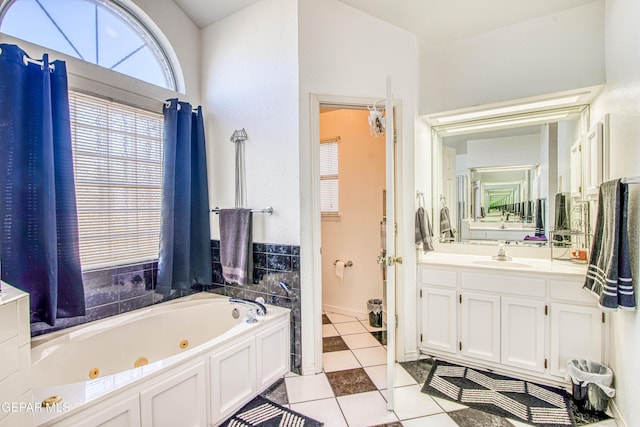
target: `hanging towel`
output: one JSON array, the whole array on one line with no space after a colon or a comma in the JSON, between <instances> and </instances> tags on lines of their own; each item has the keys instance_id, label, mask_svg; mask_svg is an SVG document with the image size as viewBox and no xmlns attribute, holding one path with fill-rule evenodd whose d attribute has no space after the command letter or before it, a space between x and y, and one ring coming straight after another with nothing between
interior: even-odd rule
<instances>
[{"instance_id":1,"label":"hanging towel","mask_svg":"<svg viewBox=\"0 0 640 427\"><path fill-rule=\"evenodd\" d=\"M619 180L613 180L600 185L596 223L592 244L590 261L584 287L599 297L599 306L603 309L609 310L622 309L632 309L636 307L629 252L627 222L628 196L628 186Z\"/></svg>"},{"instance_id":2,"label":"hanging towel","mask_svg":"<svg viewBox=\"0 0 640 427\"><path fill-rule=\"evenodd\" d=\"M224 279L228 282L243 285L251 283L253 270L252 233L252 214L250 209L238 208L232 208L230 209L221 209L219 213L220 217L219 221L220 225L220 258L222 269Z\"/></svg>"},{"instance_id":3,"label":"hanging towel","mask_svg":"<svg viewBox=\"0 0 640 427\"><path fill-rule=\"evenodd\" d=\"M562 193L557 193L555 197L555 231L564 230L570 230L569 221L569 201L566 195ZM569 241L571 236L567 235L555 235L554 240L559 241Z\"/></svg>"},{"instance_id":4,"label":"hanging towel","mask_svg":"<svg viewBox=\"0 0 640 427\"><path fill-rule=\"evenodd\" d=\"M444 206L446 207L441 208L440 215L440 232L445 241L453 241L454 235L451 225L448 207Z\"/></svg>"},{"instance_id":5,"label":"hanging towel","mask_svg":"<svg viewBox=\"0 0 640 427\"><path fill-rule=\"evenodd\" d=\"M536 200L536 208L535 231L535 236L540 237L545 236L544 218L544 199L540 198ZM546 236L545 239L546 241Z\"/></svg>"},{"instance_id":6,"label":"hanging towel","mask_svg":"<svg viewBox=\"0 0 640 427\"><path fill-rule=\"evenodd\" d=\"M415 219L415 243L418 244L422 243L422 247L424 252L432 251L434 250L432 242L432 238L433 234L431 225L430 220L428 215L423 207L419 207L416 212Z\"/></svg>"}]
</instances>

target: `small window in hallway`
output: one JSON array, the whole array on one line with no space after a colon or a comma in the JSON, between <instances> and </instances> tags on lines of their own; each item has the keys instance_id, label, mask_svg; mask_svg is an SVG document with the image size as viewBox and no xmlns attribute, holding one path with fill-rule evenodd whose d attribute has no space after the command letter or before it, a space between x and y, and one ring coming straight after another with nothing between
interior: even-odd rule
<instances>
[{"instance_id":1,"label":"small window in hallway","mask_svg":"<svg viewBox=\"0 0 640 427\"><path fill-rule=\"evenodd\" d=\"M320 148L320 187L321 209L322 215L339 215L339 196L338 153L339 138L328 139L321 141Z\"/></svg>"}]
</instances>

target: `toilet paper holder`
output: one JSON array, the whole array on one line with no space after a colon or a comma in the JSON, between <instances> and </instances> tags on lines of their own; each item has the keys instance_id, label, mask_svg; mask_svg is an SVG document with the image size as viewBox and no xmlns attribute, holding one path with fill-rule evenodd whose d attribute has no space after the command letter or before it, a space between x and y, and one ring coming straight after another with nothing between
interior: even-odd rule
<instances>
[{"instance_id":1,"label":"toilet paper holder","mask_svg":"<svg viewBox=\"0 0 640 427\"><path fill-rule=\"evenodd\" d=\"M345 267L351 267L353 266L353 262L349 260L350 261L343 262L345 263ZM334 266L341 260L337 259L339 260L335 260L333 264Z\"/></svg>"}]
</instances>

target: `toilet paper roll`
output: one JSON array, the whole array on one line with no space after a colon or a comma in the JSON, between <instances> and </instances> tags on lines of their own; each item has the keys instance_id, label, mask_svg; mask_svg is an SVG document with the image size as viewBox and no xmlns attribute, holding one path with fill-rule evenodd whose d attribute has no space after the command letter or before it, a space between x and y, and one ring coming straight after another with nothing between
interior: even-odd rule
<instances>
[{"instance_id":1,"label":"toilet paper roll","mask_svg":"<svg viewBox=\"0 0 640 427\"><path fill-rule=\"evenodd\" d=\"M344 261L336 261L335 264L335 273L339 280L339 283L342 284L344 279L344 273L345 265Z\"/></svg>"}]
</instances>

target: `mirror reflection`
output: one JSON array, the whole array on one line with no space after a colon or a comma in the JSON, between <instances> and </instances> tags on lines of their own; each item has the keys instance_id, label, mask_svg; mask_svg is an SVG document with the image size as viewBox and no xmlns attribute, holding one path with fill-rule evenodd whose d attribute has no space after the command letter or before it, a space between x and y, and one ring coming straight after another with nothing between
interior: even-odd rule
<instances>
[{"instance_id":1,"label":"mirror reflection","mask_svg":"<svg viewBox=\"0 0 640 427\"><path fill-rule=\"evenodd\" d=\"M440 219L440 231L447 229L447 218L452 232L440 233L440 242L494 243L498 240L506 240L516 244L541 246L558 237L556 231L569 227L571 201L581 199L582 173L579 147L584 130L585 110L566 115L566 119L546 123L512 126L502 129L458 131L445 128L436 129L435 137L439 150L434 157L434 170L439 170L441 176L434 178L434 216Z\"/></svg>"}]
</instances>

